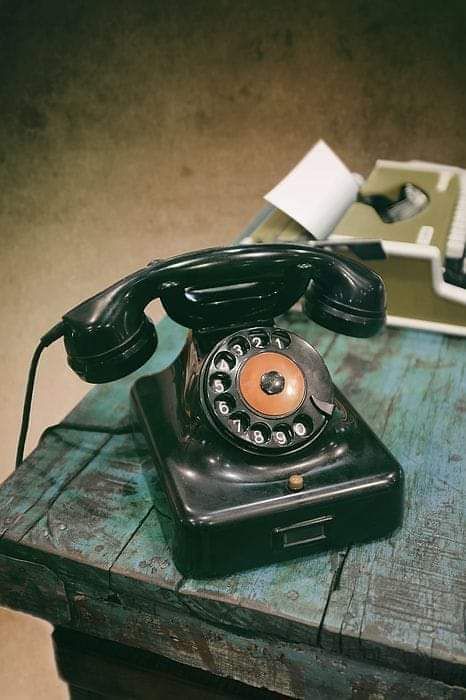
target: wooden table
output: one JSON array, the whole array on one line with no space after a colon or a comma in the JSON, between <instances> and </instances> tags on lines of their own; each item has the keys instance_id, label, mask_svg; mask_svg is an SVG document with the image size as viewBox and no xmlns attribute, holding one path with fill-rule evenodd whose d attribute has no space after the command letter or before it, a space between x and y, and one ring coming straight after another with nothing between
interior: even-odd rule
<instances>
[{"instance_id":1,"label":"wooden table","mask_svg":"<svg viewBox=\"0 0 466 700\"><path fill-rule=\"evenodd\" d=\"M259 569L216 580L185 580L174 567L130 436L60 430L48 434L21 467L0 488L0 603L43 618L57 626L57 653L61 672L74 689L72 697L176 697L147 689L141 668L149 668L140 659L129 672L133 652L160 663L165 659L286 695L301 698L464 698L465 665L464 614L464 494L466 385L464 340L404 330L388 330L369 341L337 336L310 323L300 314L292 311L283 323L312 341L324 356L335 381L403 465L406 476L406 510L403 528L387 540ZM68 418L83 423L116 425L127 421L129 388L135 375L121 381L92 389ZM158 370L169 364L184 342L185 330L164 318L159 327L160 346L155 356L137 374ZM81 654L94 648L93 664L71 663L73 642ZM244 687L231 685L225 695L203 692L195 697L232 697ZM186 671L195 674L202 686L203 672ZM102 652L95 637L106 641Z\"/></svg>"}]
</instances>

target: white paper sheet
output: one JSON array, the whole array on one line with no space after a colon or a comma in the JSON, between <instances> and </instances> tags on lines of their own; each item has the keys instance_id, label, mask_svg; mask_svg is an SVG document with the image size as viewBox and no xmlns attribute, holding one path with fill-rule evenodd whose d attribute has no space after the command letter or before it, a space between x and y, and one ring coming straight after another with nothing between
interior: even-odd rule
<instances>
[{"instance_id":1,"label":"white paper sheet","mask_svg":"<svg viewBox=\"0 0 466 700\"><path fill-rule=\"evenodd\" d=\"M357 176L353 175L325 142L321 139L315 145L282 181L264 197L268 202L284 212L319 239L324 239L329 235L348 208L356 199L358 188Z\"/></svg>"}]
</instances>

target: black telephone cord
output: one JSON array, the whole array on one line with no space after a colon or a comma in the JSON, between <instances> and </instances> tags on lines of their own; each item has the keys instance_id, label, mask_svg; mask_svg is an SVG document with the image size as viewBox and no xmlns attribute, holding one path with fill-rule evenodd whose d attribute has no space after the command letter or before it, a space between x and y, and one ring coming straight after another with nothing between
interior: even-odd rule
<instances>
[{"instance_id":1,"label":"black telephone cord","mask_svg":"<svg viewBox=\"0 0 466 700\"><path fill-rule=\"evenodd\" d=\"M38 364L43 350L64 335L64 327L62 321L53 327L43 336L34 352L31 362L29 370L24 401L22 419L16 454L15 469L22 463L24 456L24 451L29 425L34 387ZM113 435L121 435L131 433L133 429L131 425L112 426L96 425L89 425L78 423L63 421L63 422L47 427L42 434L41 439L50 432L60 429L66 429L87 432L107 433Z\"/></svg>"},{"instance_id":2,"label":"black telephone cord","mask_svg":"<svg viewBox=\"0 0 466 700\"><path fill-rule=\"evenodd\" d=\"M32 400L35 381L37 369L40 357L44 349L64 335L64 327L62 321L53 327L41 338L32 358L29 370L23 407L22 419L16 455L15 468L19 466L23 460L25 446L29 424Z\"/></svg>"},{"instance_id":3,"label":"black telephone cord","mask_svg":"<svg viewBox=\"0 0 466 700\"><path fill-rule=\"evenodd\" d=\"M22 419L20 433L18 441L16 456L15 467L16 469L23 461L24 450L29 424L33 392L37 368L40 357L46 346L41 340L33 355L30 365L24 401Z\"/></svg>"}]
</instances>

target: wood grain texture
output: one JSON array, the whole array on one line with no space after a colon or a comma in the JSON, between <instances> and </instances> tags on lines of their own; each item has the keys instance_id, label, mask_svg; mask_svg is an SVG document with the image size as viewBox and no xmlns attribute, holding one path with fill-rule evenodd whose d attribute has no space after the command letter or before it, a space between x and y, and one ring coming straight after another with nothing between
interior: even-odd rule
<instances>
[{"instance_id":1,"label":"wood grain texture","mask_svg":"<svg viewBox=\"0 0 466 700\"><path fill-rule=\"evenodd\" d=\"M35 616L43 617L52 623L65 625L70 623L71 617L67 595L64 583L55 573L45 566L25 560L18 559L0 554L0 605L15 608Z\"/></svg>"},{"instance_id":2,"label":"wood grain texture","mask_svg":"<svg viewBox=\"0 0 466 700\"><path fill-rule=\"evenodd\" d=\"M352 548L346 559L337 590L333 592L325 619L323 641L326 646L357 657L386 663L459 684L465 681L466 649L464 631L464 610L466 605L464 508L465 498L465 422L466 383L463 340L437 335L393 330L360 347L357 356L353 341L336 341L328 360L336 382L351 396L355 404L402 464L406 475L405 514L403 527L388 540Z\"/></svg>"},{"instance_id":3,"label":"wood grain texture","mask_svg":"<svg viewBox=\"0 0 466 700\"><path fill-rule=\"evenodd\" d=\"M257 687L263 687L288 696L305 700L334 700L338 698L367 698L390 700L430 700L434 698L445 700L458 700L466 696L462 690L431 679L379 667L359 661L348 662L338 655L309 645L286 642L267 637L223 630L220 625L195 618L191 615L159 605L154 605L152 613L141 613L140 609L108 602L71 592L70 599L75 610L75 629L86 634L95 634L162 655L170 659Z\"/></svg>"},{"instance_id":4,"label":"wood grain texture","mask_svg":"<svg viewBox=\"0 0 466 700\"><path fill-rule=\"evenodd\" d=\"M136 700L230 700L241 698L251 700L286 700L286 696L262 689L239 683L232 679L214 675L206 671L175 662L157 654L62 628L56 627L53 633L53 640L57 665L60 675L68 684L70 689L75 687L97 693L100 699L130 698Z\"/></svg>"},{"instance_id":5,"label":"wood grain texture","mask_svg":"<svg viewBox=\"0 0 466 700\"><path fill-rule=\"evenodd\" d=\"M21 560L22 581L42 579L48 595L40 587L28 586L28 598L4 576L7 604L55 620L54 595L59 598L60 615L67 615L57 582L63 582L72 628L164 654L173 659L254 684L258 681L277 691L305 698L308 688L324 687L321 697L327 697L328 669L342 668L342 693L383 692L382 697L400 697L401 686L407 691L403 697L459 697L459 691L434 680L455 684L463 682L464 644L460 627L465 595L461 580L463 508L464 374L462 341L407 331L387 331L373 339L361 341L337 336L309 323L299 312L291 312L281 324L308 338L323 354L336 383L404 466L407 478L405 525L389 540L244 572L226 578L202 581L184 580L173 566L131 437L61 431L47 436L34 453L0 489L0 551ZM135 375L125 380L93 390L68 418L79 422L115 425L127 421L129 388ZM166 319L159 328L160 350L138 373L154 372L170 363L184 343L185 331ZM4 567L17 567L8 557ZM394 678L392 686L382 678Z\"/></svg>"}]
</instances>

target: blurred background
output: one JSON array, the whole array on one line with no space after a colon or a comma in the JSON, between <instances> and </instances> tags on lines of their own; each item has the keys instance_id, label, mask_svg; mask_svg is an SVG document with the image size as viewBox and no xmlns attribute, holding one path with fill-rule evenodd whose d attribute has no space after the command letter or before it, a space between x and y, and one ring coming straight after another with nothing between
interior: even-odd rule
<instances>
[{"instance_id":1,"label":"blurred background","mask_svg":"<svg viewBox=\"0 0 466 700\"><path fill-rule=\"evenodd\" d=\"M0 0L0 186L1 404L0 481L12 471L28 363L39 337L76 303L153 258L232 241L262 206L262 196L290 170L319 137L325 139L351 169L367 175L376 158L421 159L466 167L466 4L463 0L353 1L200 0L160 2L152 1ZM64 698L68 695L54 668L48 624L0 608L0 685L2 698ZM44 354L36 388L28 450L33 448L44 426L60 420L88 389L67 368L61 343Z\"/></svg>"}]
</instances>

